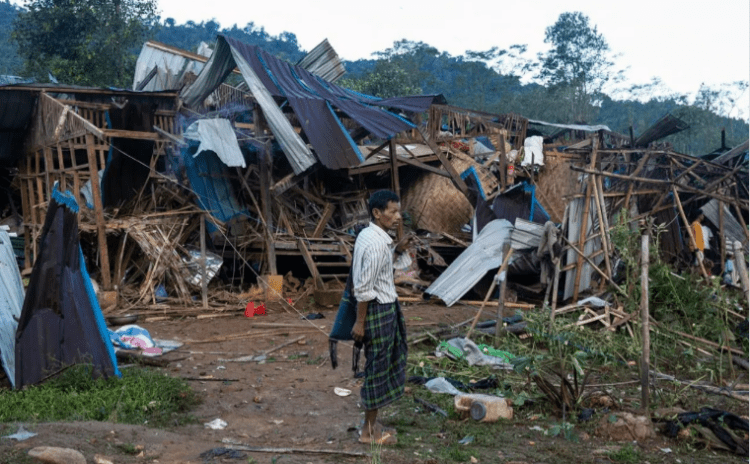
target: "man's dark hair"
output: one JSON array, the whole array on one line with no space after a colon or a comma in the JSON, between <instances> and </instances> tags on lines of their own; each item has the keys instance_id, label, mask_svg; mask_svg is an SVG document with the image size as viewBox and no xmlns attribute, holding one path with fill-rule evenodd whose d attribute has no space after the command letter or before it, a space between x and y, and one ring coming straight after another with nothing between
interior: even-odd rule
<instances>
[{"instance_id":1,"label":"man's dark hair","mask_svg":"<svg viewBox=\"0 0 750 464\"><path fill-rule=\"evenodd\" d=\"M389 202L393 202L398 203L400 200L397 194L390 190L380 190L373 193L370 197L368 207L371 219L374 219L373 210L378 209L382 211L386 209Z\"/></svg>"}]
</instances>

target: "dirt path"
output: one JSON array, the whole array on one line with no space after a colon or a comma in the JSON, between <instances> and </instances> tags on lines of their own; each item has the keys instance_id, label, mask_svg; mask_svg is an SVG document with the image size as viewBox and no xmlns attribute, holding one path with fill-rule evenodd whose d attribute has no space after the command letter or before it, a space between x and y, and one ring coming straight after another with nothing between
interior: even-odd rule
<instances>
[{"instance_id":1,"label":"dirt path","mask_svg":"<svg viewBox=\"0 0 750 464\"><path fill-rule=\"evenodd\" d=\"M355 453L369 452L368 447L357 443L357 427L363 417L358 403L361 381L353 378L351 367L351 350L349 345L339 344L339 369L333 370L328 359L328 333L336 315L333 309L311 308L325 315L325 319L305 321L299 316L271 306L266 315L249 318L238 316L207 319L188 319L137 323L149 331L153 338L186 342L180 349L164 355L171 363L165 370L169 375L192 379L214 377L206 380L188 380L194 389L203 395L204 401L193 413L199 423L166 431L146 427L94 422L26 424L26 428L39 434L35 437L19 443L3 440L0 444L0 453L11 448L25 449L37 446L62 446L78 449L92 462L95 454L107 455L121 462L201 463L200 453L222 445L222 439L230 439L247 445L274 448L300 448L320 450L340 450ZM451 310L444 307L420 304L404 306L408 329L414 332L445 323L466 319L467 310ZM342 455L284 454L283 463L305 463L340 462ZM229 362L225 360L260 353L302 336L305 338L268 354L265 362ZM143 457L136 458L121 452L130 445L143 447ZM202 424L221 418L228 425L222 430L210 430ZM249 453L259 462L270 462L272 453ZM333 391L337 386L353 393L345 397L339 396ZM352 462L368 462L365 458L354 458ZM275 334L261 337L257 333ZM243 337L249 331L255 335Z\"/></svg>"}]
</instances>

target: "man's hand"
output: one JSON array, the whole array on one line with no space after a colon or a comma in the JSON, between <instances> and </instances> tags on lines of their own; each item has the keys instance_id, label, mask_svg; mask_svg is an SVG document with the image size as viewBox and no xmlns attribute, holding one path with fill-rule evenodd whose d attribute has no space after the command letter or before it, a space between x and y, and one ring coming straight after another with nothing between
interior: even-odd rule
<instances>
[{"instance_id":1,"label":"man's hand","mask_svg":"<svg viewBox=\"0 0 750 464\"><path fill-rule=\"evenodd\" d=\"M361 342L364 340L365 330L365 325L364 320L360 321L358 318L352 329L351 335L353 339L357 342Z\"/></svg>"}]
</instances>

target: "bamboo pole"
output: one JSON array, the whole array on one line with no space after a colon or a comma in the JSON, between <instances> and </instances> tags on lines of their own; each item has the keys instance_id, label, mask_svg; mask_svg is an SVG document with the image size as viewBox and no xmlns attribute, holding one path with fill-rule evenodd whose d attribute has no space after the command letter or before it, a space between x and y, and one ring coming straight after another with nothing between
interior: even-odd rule
<instances>
[{"instance_id":1,"label":"bamboo pole","mask_svg":"<svg viewBox=\"0 0 750 464\"><path fill-rule=\"evenodd\" d=\"M497 280L503 271L505 260L504 260L497 272L495 276L492 280L490 287L476 315L473 320L471 325L465 336L465 339L469 340L472 333L482 313L484 307L487 303L496 285Z\"/></svg>"},{"instance_id":2,"label":"bamboo pole","mask_svg":"<svg viewBox=\"0 0 750 464\"><path fill-rule=\"evenodd\" d=\"M200 218L200 236L201 258L201 287L203 308L208 310L208 303L207 286L208 282L207 269L206 246L206 238L205 236L206 232L205 219L202 215Z\"/></svg>"},{"instance_id":3,"label":"bamboo pole","mask_svg":"<svg viewBox=\"0 0 750 464\"><path fill-rule=\"evenodd\" d=\"M641 308L642 326L642 347L641 370L641 394L642 398L641 405L645 415L648 413L649 401L649 375L650 353L650 340L649 325L650 321L649 314L649 292L648 287L649 275L649 233L647 228L641 236L641 299L640 304Z\"/></svg>"},{"instance_id":4,"label":"bamboo pole","mask_svg":"<svg viewBox=\"0 0 750 464\"><path fill-rule=\"evenodd\" d=\"M502 270L499 275L500 283L500 291L496 321L495 341L499 339L500 330L502 326L502 321L505 310L505 296L507 284L507 274L506 272L508 263L513 250L508 243L504 247L504 260L501 268Z\"/></svg>"},{"instance_id":5,"label":"bamboo pole","mask_svg":"<svg viewBox=\"0 0 750 464\"><path fill-rule=\"evenodd\" d=\"M607 275L611 278L612 276L612 269L609 257L610 253L609 240L608 242L606 231L608 229L605 217L604 206L600 200L598 186L596 181L592 176L591 181L591 185L593 192L597 213L599 217L599 233L602 243L602 247L604 252L605 270ZM604 280L601 281L600 291L603 290Z\"/></svg>"}]
</instances>

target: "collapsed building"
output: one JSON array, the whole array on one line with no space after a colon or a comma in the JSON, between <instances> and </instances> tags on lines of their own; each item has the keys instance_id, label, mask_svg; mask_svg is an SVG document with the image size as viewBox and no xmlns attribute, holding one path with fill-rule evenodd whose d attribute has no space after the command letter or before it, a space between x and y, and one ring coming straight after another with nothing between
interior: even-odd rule
<instances>
[{"instance_id":1,"label":"collapsed building","mask_svg":"<svg viewBox=\"0 0 750 464\"><path fill-rule=\"evenodd\" d=\"M737 241L745 254L748 246L748 143L701 158L678 153L658 140L687 126L669 114L638 137L617 134L605 126L563 125L530 120L518 114L491 114L450 106L440 94L380 99L335 85L345 71L333 48L325 41L294 66L260 49L221 35L212 51L203 47L195 54L150 41L143 45L131 90L97 89L56 85L24 84L0 86L0 162L14 170L5 223L23 239L16 248L24 274L29 274L37 256L45 216L53 190L70 191L79 204L81 242L105 312L138 309L166 314L169 305L204 310L241 299L249 284L257 282L277 293L310 291L322 303L331 289L334 303L348 273L356 225L368 222L367 199L372 191L387 187L401 195L405 218L401 226L417 232L414 269L397 276L403 296L437 296L449 306L470 294L481 295L511 247L510 284L529 301L568 301L617 283L617 253L609 234L622 218L634 228L648 217L665 228L660 241L662 257L678 269L690 267L690 221L701 211L714 232L712 266L704 274L721 272L726 254ZM557 246L543 252L552 235Z\"/></svg>"}]
</instances>

